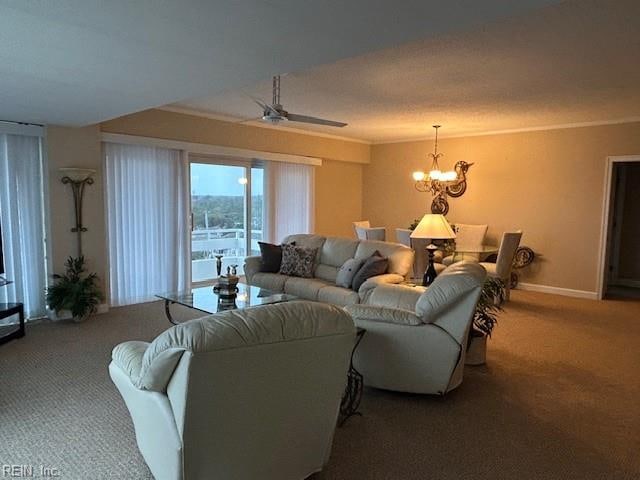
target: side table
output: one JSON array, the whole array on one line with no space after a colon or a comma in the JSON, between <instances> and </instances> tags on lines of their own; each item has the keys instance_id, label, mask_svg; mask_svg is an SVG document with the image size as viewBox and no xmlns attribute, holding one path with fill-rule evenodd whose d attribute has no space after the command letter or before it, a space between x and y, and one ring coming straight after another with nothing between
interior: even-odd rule
<instances>
[{"instance_id":1,"label":"side table","mask_svg":"<svg viewBox=\"0 0 640 480\"><path fill-rule=\"evenodd\" d=\"M23 337L25 334L24 319L24 307L22 303L0 303L0 320L7 318L14 315L19 315L19 324L16 329L12 327L14 325L0 326L0 345L13 339Z\"/></svg>"},{"instance_id":2,"label":"side table","mask_svg":"<svg viewBox=\"0 0 640 480\"><path fill-rule=\"evenodd\" d=\"M359 327L356 330L356 341L351 354L350 363L347 378L347 386L340 405L340 417L339 426L342 426L348 418L354 415L363 415L358 410L361 401L363 390L363 377L361 373L357 371L353 365L353 357L358 346L367 330Z\"/></svg>"}]
</instances>

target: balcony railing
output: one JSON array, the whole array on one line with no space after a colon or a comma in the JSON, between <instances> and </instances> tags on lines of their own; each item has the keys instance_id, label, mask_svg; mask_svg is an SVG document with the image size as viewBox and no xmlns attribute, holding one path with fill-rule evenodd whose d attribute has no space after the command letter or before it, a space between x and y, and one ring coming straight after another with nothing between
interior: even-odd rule
<instances>
[{"instance_id":1,"label":"balcony railing","mask_svg":"<svg viewBox=\"0 0 640 480\"><path fill-rule=\"evenodd\" d=\"M197 229L192 232L192 282L200 282L216 278L216 262L215 255L223 255L223 274L229 265L238 265L238 275L243 274L244 259L247 255L245 251L246 245L244 229L227 229L209 228L207 229ZM250 255L259 252L258 241L262 240L263 236L262 230L252 230L251 234ZM193 259L193 257L206 257L204 258Z\"/></svg>"}]
</instances>

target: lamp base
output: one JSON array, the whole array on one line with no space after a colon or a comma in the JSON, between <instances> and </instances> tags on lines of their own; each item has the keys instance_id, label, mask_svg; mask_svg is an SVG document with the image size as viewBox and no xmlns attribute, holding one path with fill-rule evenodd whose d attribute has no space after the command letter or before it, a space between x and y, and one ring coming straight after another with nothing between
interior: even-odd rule
<instances>
[{"instance_id":1,"label":"lamp base","mask_svg":"<svg viewBox=\"0 0 640 480\"><path fill-rule=\"evenodd\" d=\"M434 281L437 276L437 273L435 269L434 262L434 252L439 248L433 244L429 244L426 248L428 255L428 265L423 277L422 285L426 287L430 285Z\"/></svg>"}]
</instances>

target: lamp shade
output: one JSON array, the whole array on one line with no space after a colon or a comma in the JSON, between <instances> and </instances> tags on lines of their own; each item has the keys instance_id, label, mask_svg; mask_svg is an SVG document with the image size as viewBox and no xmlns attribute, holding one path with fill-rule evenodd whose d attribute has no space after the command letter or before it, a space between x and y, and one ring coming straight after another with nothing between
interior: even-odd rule
<instances>
[{"instance_id":1,"label":"lamp shade","mask_svg":"<svg viewBox=\"0 0 640 480\"><path fill-rule=\"evenodd\" d=\"M451 239L456 238L456 235L444 216L440 214L426 214L421 220L410 236L411 238L426 239L434 239L438 240L443 239Z\"/></svg>"}]
</instances>

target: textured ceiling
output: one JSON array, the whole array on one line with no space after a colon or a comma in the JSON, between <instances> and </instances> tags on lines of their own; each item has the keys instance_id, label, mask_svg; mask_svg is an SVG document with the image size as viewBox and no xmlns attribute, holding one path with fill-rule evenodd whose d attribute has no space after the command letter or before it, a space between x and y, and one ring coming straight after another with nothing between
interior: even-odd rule
<instances>
[{"instance_id":1,"label":"textured ceiling","mask_svg":"<svg viewBox=\"0 0 640 480\"><path fill-rule=\"evenodd\" d=\"M349 126L341 129L286 123L288 127L335 134L376 142L393 141L431 136L433 123L442 123L441 135L446 136L640 119L640 0L597 1L581 0L566 2L537 10L527 15L499 21L461 33L439 36L289 74L282 79L282 103L288 111L348 122ZM231 90L219 95L182 102L176 106L236 118L256 117L259 111L246 94L270 100L270 81L265 81L251 88Z\"/></svg>"},{"instance_id":2,"label":"textured ceiling","mask_svg":"<svg viewBox=\"0 0 640 480\"><path fill-rule=\"evenodd\" d=\"M93 123L156 106L219 92L232 87L250 85L279 72L299 70L421 38L463 29L554 2L550 0L482 0L482 11L474 10L478 0L347 0L302 1L298 0L245 0L241 1L183 0L55 0L43 1L3 0L0 4L0 119L74 125Z\"/></svg>"}]
</instances>

